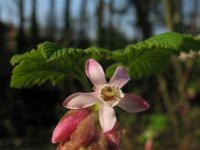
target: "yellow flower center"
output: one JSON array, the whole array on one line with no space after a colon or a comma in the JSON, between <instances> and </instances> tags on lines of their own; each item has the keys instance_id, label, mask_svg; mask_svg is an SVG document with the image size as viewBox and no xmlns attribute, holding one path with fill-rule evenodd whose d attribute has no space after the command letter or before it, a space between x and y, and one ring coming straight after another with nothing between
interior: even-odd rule
<instances>
[{"instance_id":1,"label":"yellow flower center","mask_svg":"<svg viewBox=\"0 0 200 150\"><path fill-rule=\"evenodd\" d=\"M116 95L116 90L114 88L107 86L106 86L102 88L100 94L102 99L106 101L109 101L114 99Z\"/></svg>"},{"instance_id":2,"label":"yellow flower center","mask_svg":"<svg viewBox=\"0 0 200 150\"><path fill-rule=\"evenodd\" d=\"M110 105L112 105L116 102L122 99L124 95L121 90L120 88L113 86L105 84L105 85L102 86L99 92L99 98L104 101L105 101Z\"/></svg>"}]
</instances>

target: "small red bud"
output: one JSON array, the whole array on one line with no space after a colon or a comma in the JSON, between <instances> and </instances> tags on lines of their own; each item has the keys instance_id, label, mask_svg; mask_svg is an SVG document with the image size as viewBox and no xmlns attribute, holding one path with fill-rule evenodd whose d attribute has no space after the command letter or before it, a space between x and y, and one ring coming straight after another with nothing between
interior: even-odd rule
<instances>
[{"instance_id":1,"label":"small red bud","mask_svg":"<svg viewBox=\"0 0 200 150\"><path fill-rule=\"evenodd\" d=\"M103 133L106 135L109 147L110 150L119 150L120 143L122 139L123 135L123 131L119 124L120 123L116 123L112 130L108 131L109 132Z\"/></svg>"},{"instance_id":2,"label":"small red bud","mask_svg":"<svg viewBox=\"0 0 200 150\"><path fill-rule=\"evenodd\" d=\"M153 150L153 140L151 139L147 139L146 143L145 144L144 150Z\"/></svg>"},{"instance_id":3,"label":"small red bud","mask_svg":"<svg viewBox=\"0 0 200 150\"><path fill-rule=\"evenodd\" d=\"M61 118L61 119L54 130L52 137L52 143L63 142L69 140L71 135L77 127L79 123L91 113L92 112L88 109L81 109L79 110L72 110L68 111L68 113Z\"/></svg>"}]
</instances>

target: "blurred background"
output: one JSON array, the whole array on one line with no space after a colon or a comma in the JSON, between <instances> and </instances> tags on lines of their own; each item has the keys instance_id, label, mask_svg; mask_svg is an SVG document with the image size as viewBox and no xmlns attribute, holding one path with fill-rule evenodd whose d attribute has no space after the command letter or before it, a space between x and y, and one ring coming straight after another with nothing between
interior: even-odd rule
<instances>
[{"instance_id":1,"label":"blurred background","mask_svg":"<svg viewBox=\"0 0 200 150\"><path fill-rule=\"evenodd\" d=\"M86 48L92 46L96 46L113 50L124 48L129 44L143 40L153 35L169 31L184 33L188 33L198 37L200 30L200 0L96 0L22 0L0 0L0 114L1 118L0 125L0 149L28 149L32 150L49 149L55 149L55 145L51 144L51 136L53 130L61 116L67 111L62 105L63 100L69 95L78 91L83 91L83 89L75 80L68 80L64 83L54 87L47 83L39 87L18 90L9 87L12 69L10 62L10 58L15 54L20 54L35 48L38 44L47 40L55 42L67 47L73 47ZM183 54L179 57L173 57L167 70L161 74L147 77L140 80L132 80L124 89L124 91L137 93L144 97L151 105L150 109L145 112L137 114L131 114L124 112L117 108L117 115L121 124L125 129L125 136L121 146L123 150L152 150L151 148L161 150L196 150L200 149L200 80L200 63L199 56L192 52L189 54Z\"/></svg>"}]
</instances>

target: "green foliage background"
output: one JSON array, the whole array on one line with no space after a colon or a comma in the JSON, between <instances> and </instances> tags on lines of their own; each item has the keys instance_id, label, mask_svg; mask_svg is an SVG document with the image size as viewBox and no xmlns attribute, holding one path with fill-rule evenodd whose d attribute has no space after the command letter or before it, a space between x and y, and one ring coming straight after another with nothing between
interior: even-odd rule
<instances>
[{"instance_id":1,"label":"green foliage background","mask_svg":"<svg viewBox=\"0 0 200 150\"><path fill-rule=\"evenodd\" d=\"M170 57L173 55L177 55L181 52L187 52L190 50L198 51L200 47L200 40L196 39L190 35L187 35L175 33L166 33L154 36L144 41L132 44L123 49L119 50L111 51L104 49L93 47L85 49L64 48L54 43L46 42L39 44L37 48L23 54L13 56L10 63L14 66L11 81L11 87L20 88L24 88L31 87L35 85L42 85L44 82L49 81L54 85L59 82L67 78L74 78L81 82L86 91L90 88L85 77L84 68L85 61L90 58L94 58L100 61L105 61L112 60L113 64L111 64L107 67L106 72L107 76L110 77L118 65L123 65L127 67L130 74L134 79L139 79L146 76L153 75L161 72L165 70L169 63Z\"/></svg>"},{"instance_id":2,"label":"green foliage background","mask_svg":"<svg viewBox=\"0 0 200 150\"><path fill-rule=\"evenodd\" d=\"M45 42L38 45L37 48L22 54L15 55L11 59L11 63L13 67L10 86L17 89L28 88L42 85L49 82L54 86L65 84L66 80L70 86L67 90L61 86L60 90L61 94L67 92L77 91L76 87L86 91L91 91L92 88L85 74L84 66L87 59L93 58L100 62L106 71L106 76L110 79L116 67L120 65L126 66L132 79L129 85L126 86L129 92L133 92L138 93L146 98L145 93L148 98L151 107L148 112L143 112L148 114L137 117L122 111L116 107L117 119L128 130L121 146L132 150L133 143L132 138L141 144L134 143L134 146L140 148L148 141L154 141L154 147L162 146L170 149L176 147L185 147L178 144L180 140L190 147L198 147L197 141L200 137L197 135L196 126L187 127L188 122L193 121L199 116L199 109L191 109L188 95L192 92L197 94L199 87L199 82L198 77L199 69L193 66L195 62L193 58L184 62L180 62L179 56L182 51L186 55L192 51L199 55L200 44L200 40L190 35L175 33L170 32L156 35L144 41L129 45L123 49L115 50L111 50L94 47L86 48L88 49L66 48L51 42ZM137 85L141 85L144 87L132 87L132 80ZM189 141L193 144L188 144L188 139L192 139L196 136L195 141ZM74 81L79 82L82 86L81 88L76 85ZM167 141L164 140L170 136L171 139ZM191 77L191 72L196 72Z\"/></svg>"}]
</instances>

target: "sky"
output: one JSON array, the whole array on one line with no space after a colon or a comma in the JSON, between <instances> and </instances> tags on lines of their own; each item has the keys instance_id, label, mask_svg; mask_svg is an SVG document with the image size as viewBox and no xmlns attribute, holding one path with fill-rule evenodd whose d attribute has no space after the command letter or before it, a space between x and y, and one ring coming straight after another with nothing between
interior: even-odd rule
<instances>
[{"instance_id":1,"label":"sky","mask_svg":"<svg viewBox=\"0 0 200 150\"><path fill-rule=\"evenodd\" d=\"M13 24L17 26L19 25L19 20L18 15L19 17L19 12L17 6L16 0L0 0L0 19L7 23L9 23ZM37 10L38 22L39 22L41 27L42 27L46 26L49 10L49 0L37 0L38 12ZM89 30L89 34L92 38L93 37L95 36L94 31L95 33L96 22L95 17L96 13L96 9L95 7L98 0L90 0L87 5L88 9L88 18L90 19L90 23L88 25ZM114 16L114 24L121 28L122 32L123 32L128 35L127 36L131 37L133 36L133 32L132 25L129 25L129 22L131 22L135 19L131 16L127 14L123 19L123 21L119 20L117 20L118 16ZM56 23L58 27L63 27L64 23L64 4L65 0L55 0L55 9ZM72 0L71 7L71 15L74 20L72 21L78 21L79 19L81 0ZM32 9L31 4L32 0L24 0L25 2L25 7L24 5L25 13L25 24L28 26L30 22L30 17ZM120 4L120 0L116 0L116 2ZM104 0L108 2L110 0ZM106 15L105 18L107 17Z\"/></svg>"},{"instance_id":2,"label":"sky","mask_svg":"<svg viewBox=\"0 0 200 150\"><path fill-rule=\"evenodd\" d=\"M19 14L18 9L16 3L17 0L0 0L0 18L6 22L11 22L17 25L19 24L18 15ZM49 9L49 0L37 0L37 15L41 24L45 24L45 18L47 18ZM55 10L58 21L60 18L58 17L63 17L64 4L65 0L55 0ZM30 14L31 16L32 6L31 7L32 0L24 0L25 4L24 8L25 12L25 18L29 18ZM72 3L71 8L72 16L78 16L78 11L77 11L80 5L80 1L82 0L73 0ZM91 8L91 3L89 3L89 9L90 13L93 8L92 6Z\"/></svg>"},{"instance_id":3,"label":"sky","mask_svg":"<svg viewBox=\"0 0 200 150\"><path fill-rule=\"evenodd\" d=\"M19 12L17 6L17 0L0 0L0 20L3 20L4 22L13 24L17 26L19 25ZM113 20L113 24L123 32L129 38L133 38L131 37L137 36L138 32L137 30L133 30L133 23L135 22L134 11L133 9L130 9L128 13L121 19L115 15ZM49 11L49 0L37 0L38 12L37 10L38 22L39 22L41 27L45 27L48 19ZM96 7L95 7L98 0L90 0L87 5L88 9L88 17L90 20L88 27L89 31L88 32L91 37L94 37L95 35L96 20L95 19L96 11ZM65 0L55 0L55 9L56 23L57 27L58 27L62 28L64 24L64 4ZM78 23L80 11L81 0L71 0L71 15L73 19L73 21ZM29 25L30 21L30 17L32 9L31 4L32 0L24 0L25 2L25 7L24 5L25 13L25 20L27 26ZM184 7L185 13L189 12L193 8L187 0L184 0ZM155 28L154 32L157 34L162 32L166 32L166 29L164 28L155 27ZM120 0L116 0L116 6L121 7L123 7L124 2ZM106 17L108 22L108 16L105 15L105 16ZM109 0L105 0L105 2L109 2ZM105 12L107 11L105 8ZM193 1L195 0L190 0Z\"/></svg>"}]
</instances>

